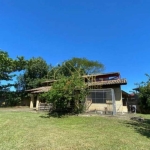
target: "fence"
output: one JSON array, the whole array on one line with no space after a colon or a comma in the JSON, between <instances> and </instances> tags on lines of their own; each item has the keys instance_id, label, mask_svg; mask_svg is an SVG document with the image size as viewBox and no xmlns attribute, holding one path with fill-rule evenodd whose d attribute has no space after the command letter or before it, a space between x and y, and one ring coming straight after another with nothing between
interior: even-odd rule
<instances>
[{"instance_id":1,"label":"fence","mask_svg":"<svg viewBox=\"0 0 150 150\"><path fill-rule=\"evenodd\" d=\"M92 89L89 91L89 95L87 96L87 100L86 105L87 103L87 109L91 110L94 109L92 110L96 109L105 113L106 115L106 113L115 115L116 113L116 108L115 95L114 90L110 88L111 89Z\"/></svg>"},{"instance_id":2,"label":"fence","mask_svg":"<svg viewBox=\"0 0 150 150\"><path fill-rule=\"evenodd\" d=\"M38 110L46 111L50 111L52 108L53 107L52 104L44 103L39 103L38 108Z\"/></svg>"}]
</instances>

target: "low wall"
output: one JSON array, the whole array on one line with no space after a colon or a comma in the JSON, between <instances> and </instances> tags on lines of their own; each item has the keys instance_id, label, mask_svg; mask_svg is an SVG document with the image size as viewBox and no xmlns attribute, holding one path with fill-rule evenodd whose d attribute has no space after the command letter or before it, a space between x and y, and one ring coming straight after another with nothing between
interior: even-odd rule
<instances>
[{"instance_id":1,"label":"low wall","mask_svg":"<svg viewBox=\"0 0 150 150\"><path fill-rule=\"evenodd\" d=\"M53 108L52 104L43 103L39 103L38 106L38 110L48 111Z\"/></svg>"}]
</instances>

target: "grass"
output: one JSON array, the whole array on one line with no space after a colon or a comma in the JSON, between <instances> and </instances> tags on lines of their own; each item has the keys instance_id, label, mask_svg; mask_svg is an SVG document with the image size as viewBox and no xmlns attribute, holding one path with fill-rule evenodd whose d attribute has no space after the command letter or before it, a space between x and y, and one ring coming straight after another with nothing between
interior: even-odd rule
<instances>
[{"instance_id":1,"label":"grass","mask_svg":"<svg viewBox=\"0 0 150 150\"><path fill-rule=\"evenodd\" d=\"M144 123L140 123L132 121L119 119L114 117L89 117L73 116L58 118L51 117L47 117L45 113L22 112L0 111L0 150L132 150L130 149L139 150L150 150L150 125L149 118L150 120L150 115L145 115L143 116L148 119Z\"/></svg>"}]
</instances>

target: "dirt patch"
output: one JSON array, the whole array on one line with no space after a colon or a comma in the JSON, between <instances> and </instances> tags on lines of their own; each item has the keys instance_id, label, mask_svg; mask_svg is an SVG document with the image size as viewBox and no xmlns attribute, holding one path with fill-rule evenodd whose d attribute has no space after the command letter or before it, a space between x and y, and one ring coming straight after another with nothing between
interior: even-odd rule
<instances>
[{"instance_id":1,"label":"dirt patch","mask_svg":"<svg viewBox=\"0 0 150 150\"><path fill-rule=\"evenodd\" d=\"M116 118L124 120L129 120L134 117L139 117L140 115L141 114L128 113L113 115L108 115L107 113L107 115L95 113L86 113L78 115L81 116L88 117L97 116L111 118Z\"/></svg>"},{"instance_id":2,"label":"dirt patch","mask_svg":"<svg viewBox=\"0 0 150 150\"><path fill-rule=\"evenodd\" d=\"M108 114L106 115L98 113L93 113L93 112L91 113L86 113L80 114L77 116L89 117L96 116L103 117L112 118L116 118L124 120L130 120L132 118L136 117L140 117L140 114L128 113L113 115ZM40 113L44 112L46 111L36 111L36 109L32 109L26 106L18 106L14 107L6 107L0 108L0 112L29 112L38 113L36 112Z\"/></svg>"},{"instance_id":3,"label":"dirt patch","mask_svg":"<svg viewBox=\"0 0 150 150\"><path fill-rule=\"evenodd\" d=\"M8 111L6 112L11 111L18 111L21 112L19 111L24 112L36 112L36 110L32 109L28 108L30 107L22 106L18 106L14 107L6 107L0 108L0 112L4 111Z\"/></svg>"}]
</instances>

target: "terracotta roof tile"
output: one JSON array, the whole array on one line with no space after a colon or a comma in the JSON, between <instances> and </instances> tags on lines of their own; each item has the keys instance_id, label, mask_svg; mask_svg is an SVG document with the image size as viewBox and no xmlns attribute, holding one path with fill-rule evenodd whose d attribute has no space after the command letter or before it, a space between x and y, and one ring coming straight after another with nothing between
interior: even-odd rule
<instances>
[{"instance_id":1,"label":"terracotta roof tile","mask_svg":"<svg viewBox=\"0 0 150 150\"><path fill-rule=\"evenodd\" d=\"M92 82L88 83L88 86L101 85L107 85L120 84L120 85L127 84L127 83L126 79L116 79L118 80L114 80L102 81Z\"/></svg>"},{"instance_id":2,"label":"terracotta roof tile","mask_svg":"<svg viewBox=\"0 0 150 150\"><path fill-rule=\"evenodd\" d=\"M38 88L27 90L26 89L27 92L36 93L46 92L51 89L51 86L45 86L43 87Z\"/></svg>"}]
</instances>

